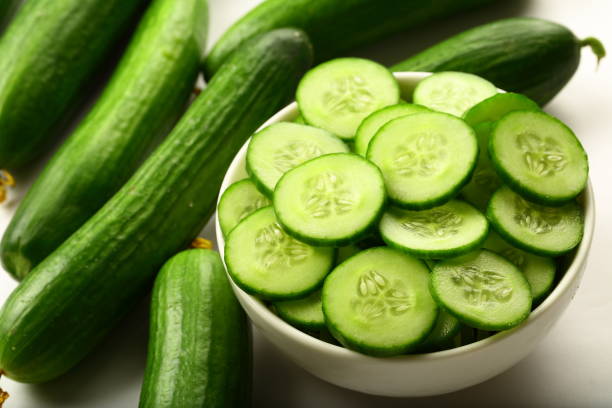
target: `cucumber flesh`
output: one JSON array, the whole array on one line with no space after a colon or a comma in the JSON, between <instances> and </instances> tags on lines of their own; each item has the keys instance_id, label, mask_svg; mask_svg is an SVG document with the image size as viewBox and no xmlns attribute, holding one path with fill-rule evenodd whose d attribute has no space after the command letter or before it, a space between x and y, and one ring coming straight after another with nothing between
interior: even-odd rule
<instances>
[{"instance_id":1,"label":"cucumber flesh","mask_svg":"<svg viewBox=\"0 0 612 408\"><path fill-rule=\"evenodd\" d=\"M510 262L504 258L488 250L478 250L469 254L438 263L434 266L431 278L431 293L439 304L463 323L477 329L488 330L505 330L516 326L528 317L531 310L532 299L529 285L523 273Z\"/></svg>"},{"instance_id":2,"label":"cucumber flesh","mask_svg":"<svg viewBox=\"0 0 612 408\"><path fill-rule=\"evenodd\" d=\"M571 251L582 239L584 223L581 207L575 202L571 202L560 207L548 207L530 202L515 193L507 187L502 187L491 198L487 211L487 217L496 231L507 241L525 251L544 256L557 256Z\"/></svg>"},{"instance_id":3,"label":"cucumber flesh","mask_svg":"<svg viewBox=\"0 0 612 408\"><path fill-rule=\"evenodd\" d=\"M257 210L271 204L267 197L260 193L253 182L249 179L245 179L234 183L226 189L219 201L218 208L218 218L223 235L227 236L232 229L242 220Z\"/></svg>"},{"instance_id":4,"label":"cucumber flesh","mask_svg":"<svg viewBox=\"0 0 612 408\"><path fill-rule=\"evenodd\" d=\"M269 206L261 209L247 217L230 232L225 244L225 259L228 271L234 282L247 292L266 299L276 300L295 299L301 298L316 290L333 266L334 256L334 248L315 248L294 239L286 234L277 221L273 208Z\"/></svg>"},{"instance_id":5,"label":"cucumber flesh","mask_svg":"<svg viewBox=\"0 0 612 408\"><path fill-rule=\"evenodd\" d=\"M419 82L414 91L413 98L414 103L425 106L436 111L447 113L460 117L464 115L467 110L483 100L496 94L498 90L492 83L478 76L466 73L458 72L442 72L431 75Z\"/></svg>"},{"instance_id":6,"label":"cucumber flesh","mask_svg":"<svg viewBox=\"0 0 612 408\"><path fill-rule=\"evenodd\" d=\"M585 151L571 129L555 118L542 112L532 111L515 111L508 114L498 121L493 129L489 143L489 154L494 167L505 183L519 194L532 201L545 205L560 205L573 199L585 188L588 176L588 161Z\"/></svg>"},{"instance_id":7,"label":"cucumber flesh","mask_svg":"<svg viewBox=\"0 0 612 408\"><path fill-rule=\"evenodd\" d=\"M364 251L354 256L335 268L325 281L322 295L323 309L328 328L334 336L345 346L363 353L378 356L390 356L404 353L422 341L431 331L436 321L439 309L429 293L429 270L422 262L411 256L386 247L379 247Z\"/></svg>"},{"instance_id":8,"label":"cucumber flesh","mask_svg":"<svg viewBox=\"0 0 612 408\"><path fill-rule=\"evenodd\" d=\"M420 258L437 259L452 257L466 253L480 246L487 236L488 230L488 223L486 217L468 203L458 200L453 200L436 208L420 211L412 211L395 208L389 208L380 221L380 233L387 244L393 247L411 254Z\"/></svg>"},{"instance_id":9,"label":"cucumber flesh","mask_svg":"<svg viewBox=\"0 0 612 408\"><path fill-rule=\"evenodd\" d=\"M325 321L322 309L321 291L317 291L302 299L275 302L274 307L281 318L291 324L303 330L322 330L326 328Z\"/></svg>"},{"instance_id":10,"label":"cucumber flesh","mask_svg":"<svg viewBox=\"0 0 612 408\"><path fill-rule=\"evenodd\" d=\"M327 130L345 139L353 139L356 131L363 119L373 112L385 107L399 102L400 94L399 85L389 70L383 66L369 60L354 58L339 58L322 64L309 71L303 78L298 87L296 98L301 114L307 123Z\"/></svg>"},{"instance_id":11,"label":"cucumber flesh","mask_svg":"<svg viewBox=\"0 0 612 408\"><path fill-rule=\"evenodd\" d=\"M483 122L494 122L500 119L507 113L518 110L534 110L539 111L540 107L534 101L523 95L509 92L505 93L496 94L482 101L471 108L464 114L464 120L471 126L475 126Z\"/></svg>"},{"instance_id":12,"label":"cucumber flesh","mask_svg":"<svg viewBox=\"0 0 612 408\"><path fill-rule=\"evenodd\" d=\"M429 111L429 109L419 105L404 103L399 104L386 107L371 114L364 119L357 130L355 138L355 152L361 156L366 157L368 147L371 140L379 129L385 124L394 119L414 113L420 113Z\"/></svg>"},{"instance_id":13,"label":"cucumber flesh","mask_svg":"<svg viewBox=\"0 0 612 408\"><path fill-rule=\"evenodd\" d=\"M383 126L372 140L368 149L367 158L379 167L383 174L389 198L395 205L410 209L423 209L432 208L450 200L468 181L477 161L478 147L474 131L460 119L448 114L436 112L414 114L395 119Z\"/></svg>"},{"instance_id":14,"label":"cucumber flesh","mask_svg":"<svg viewBox=\"0 0 612 408\"><path fill-rule=\"evenodd\" d=\"M343 152L348 152L348 147L336 136L324 130L310 126L291 123L281 122L265 128L253 136L249 144L246 157L247 165L247 170L254 181L261 191L268 196L272 196L276 184L284 173L302 163L319 156L330 153Z\"/></svg>"},{"instance_id":15,"label":"cucumber flesh","mask_svg":"<svg viewBox=\"0 0 612 408\"><path fill-rule=\"evenodd\" d=\"M382 176L377 167L360 156L347 153L336 153L322 156L307 162L287 172L279 181L274 192L274 209L280 223L289 234L302 241L317 246L340 246L354 243L364 237L380 218L385 202L385 188Z\"/></svg>"}]
</instances>

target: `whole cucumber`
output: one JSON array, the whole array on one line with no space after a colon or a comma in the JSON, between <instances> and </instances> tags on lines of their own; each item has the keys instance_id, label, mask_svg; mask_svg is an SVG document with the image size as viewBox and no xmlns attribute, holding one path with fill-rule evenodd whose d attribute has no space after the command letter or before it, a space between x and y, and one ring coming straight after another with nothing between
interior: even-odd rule
<instances>
[{"instance_id":1,"label":"whole cucumber","mask_svg":"<svg viewBox=\"0 0 612 408\"><path fill-rule=\"evenodd\" d=\"M208 23L207 0L154 0L141 21L129 46L110 82L92 110L46 166L21 203L4 234L0 248L0 256L6 270L18 279L22 279L35 266L54 250L96 212L124 183L135 170L153 143L170 129L184 109L198 74L203 55Z\"/></svg>"},{"instance_id":2,"label":"whole cucumber","mask_svg":"<svg viewBox=\"0 0 612 408\"><path fill-rule=\"evenodd\" d=\"M165 264L155 281L151 304L150 334L146 369L139 404L140 408L240 408L250 406L252 374L252 364L250 330L245 314L233 293L219 254L213 250L194 249L178 253Z\"/></svg>"},{"instance_id":3,"label":"whole cucumber","mask_svg":"<svg viewBox=\"0 0 612 408\"><path fill-rule=\"evenodd\" d=\"M122 188L88 221L30 273L9 297L0 311L0 372L17 381L36 383L51 380L73 367L90 351L144 294L164 261L184 247L196 236L214 212L216 199L225 171L244 142L263 122L291 99L300 78L309 67L312 59L311 45L303 32L293 29L279 29L253 39L232 56L195 101L170 134Z\"/></svg>"},{"instance_id":4,"label":"whole cucumber","mask_svg":"<svg viewBox=\"0 0 612 408\"><path fill-rule=\"evenodd\" d=\"M580 42L568 28L556 23L536 18L509 18L476 27L452 37L427 49L412 57L391 67L392 71L425 71L429 72L452 71L460 71L476 74L492 82L501 89L526 95L541 105L546 104L566 85L578 67L581 47L589 44L600 59L606 54L599 40L590 37Z\"/></svg>"},{"instance_id":5,"label":"whole cucumber","mask_svg":"<svg viewBox=\"0 0 612 408\"><path fill-rule=\"evenodd\" d=\"M370 43L384 37L448 15L472 8L496 0L266 0L252 10L230 27L217 42L207 57L205 63L205 71L208 76L213 75L229 55L241 44L253 36L276 28L287 27L296 27L304 30L310 36L315 52L315 61L319 62L335 57L356 47Z\"/></svg>"},{"instance_id":6,"label":"whole cucumber","mask_svg":"<svg viewBox=\"0 0 612 408\"><path fill-rule=\"evenodd\" d=\"M23 167L32 161L56 135L67 113L72 110L87 82L108 56L119 38L146 0L63 0L59 1L27 0L0 39L0 168L11 170Z\"/></svg>"}]
</instances>

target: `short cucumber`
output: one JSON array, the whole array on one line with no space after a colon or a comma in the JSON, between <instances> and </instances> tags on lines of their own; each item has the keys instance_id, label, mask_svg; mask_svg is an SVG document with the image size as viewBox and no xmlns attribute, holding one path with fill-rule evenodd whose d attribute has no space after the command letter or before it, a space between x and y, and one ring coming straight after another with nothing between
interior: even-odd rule
<instances>
[{"instance_id":1,"label":"short cucumber","mask_svg":"<svg viewBox=\"0 0 612 408\"><path fill-rule=\"evenodd\" d=\"M494 194L489 203L487 211L487 216L495 230L507 241L525 251L544 256L557 256L571 251L582 239L584 223L581 207L573 201L560 207L548 207L529 202L506 187L502 187Z\"/></svg>"},{"instance_id":2,"label":"short cucumber","mask_svg":"<svg viewBox=\"0 0 612 408\"><path fill-rule=\"evenodd\" d=\"M223 235L227 236L232 229L242 220L257 210L271 204L267 197L260 193L251 179L245 179L234 183L226 189L219 201L217 210L220 225Z\"/></svg>"},{"instance_id":3,"label":"short cucumber","mask_svg":"<svg viewBox=\"0 0 612 408\"><path fill-rule=\"evenodd\" d=\"M155 275L163 263L193 240L214 212L216 199L223 176L235 155L247 139L262 123L290 100L299 79L309 66L312 56L309 42L305 35L293 29L280 29L254 39L234 55L196 99L171 133L122 188L96 214L32 271L10 296L0 311L0 369L6 376L21 382L45 382L57 377L74 366L94 348L117 322L146 294Z\"/></svg>"},{"instance_id":4,"label":"short cucumber","mask_svg":"<svg viewBox=\"0 0 612 408\"><path fill-rule=\"evenodd\" d=\"M321 64L308 72L301 81L296 94L296 98L300 112L307 123L327 130L344 139L353 139L358 127L364 118L373 112L385 107L399 102L400 92L398 83L388 69L372 61L358 58L340 58Z\"/></svg>"},{"instance_id":5,"label":"short cucumber","mask_svg":"<svg viewBox=\"0 0 612 408\"><path fill-rule=\"evenodd\" d=\"M355 141L355 152L360 155L366 157L368 147L371 140L380 128L385 124L394 119L414 113L420 113L429 111L428 108L419 105L404 103L399 104L386 107L375 112L366 117L361 123L356 132Z\"/></svg>"},{"instance_id":6,"label":"short cucumber","mask_svg":"<svg viewBox=\"0 0 612 408\"><path fill-rule=\"evenodd\" d=\"M307 162L287 172L277 184L274 194L274 209L280 223L290 235L304 242L317 246L339 246L355 243L369 233L381 216L385 202L385 188L383 178L377 167L360 156L347 153L336 153L322 156Z\"/></svg>"},{"instance_id":7,"label":"short cucumber","mask_svg":"<svg viewBox=\"0 0 612 408\"><path fill-rule=\"evenodd\" d=\"M334 256L334 248L315 248L296 240L285 233L278 223L273 208L269 206L261 209L247 217L230 232L225 244L225 261L229 272L234 282L244 290L260 297L273 300L299 299L315 291L321 284L333 266Z\"/></svg>"},{"instance_id":8,"label":"short cucumber","mask_svg":"<svg viewBox=\"0 0 612 408\"><path fill-rule=\"evenodd\" d=\"M404 353L424 340L431 331L437 319L438 309L429 292L429 269L418 259L387 247L380 247L366 250L350 258L335 268L325 281L322 294L323 310L329 331L346 347L367 354L378 356L390 356Z\"/></svg>"},{"instance_id":9,"label":"short cucumber","mask_svg":"<svg viewBox=\"0 0 612 408\"><path fill-rule=\"evenodd\" d=\"M458 319L442 309L440 309L436 322L433 329L423 342L418 345L413 352L425 353L426 352L433 352L453 347L453 338L461 331L461 324Z\"/></svg>"},{"instance_id":10,"label":"short cucumber","mask_svg":"<svg viewBox=\"0 0 612 408\"><path fill-rule=\"evenodd\" d=\"M489 236L483 245L483 247L499 254L503 256L517 266L525 275L530 285L532 295L534 302L538 302L544 298L552 289L555 278L556 266L555 260L551 258L535 255L516 248L507 242L496 233L490 230Z\"/></svg>"},{"instance_id":11,"label":"short cucumber","mask_svg":"<svg viewBox=\"0 0 612 408\"><path fill-rule=\"evenodd\" d=\"M494 122L499 120L507 113L518 110L540 110L539 105L524 95L509 92L505 93L496 94L484 100L470 108L464 115L464 119L470 126L474 127L483 122Z\"/></svg>"},{"instance_id":12,"label":"short cucumber","mask_svg":"<svg viewBox=\"0 0 612 408\"><path fill-rule=\"evenodd\" d=\"M506 184L515 191L529 200L546 205L560 205L573 199L585 188L588 177L588 160L582 145L571 130L557 119L542 112L532 111L516 111L507 114L497 122L493 129L489 142L489 156L497 172Z\"/></svg>"},{"instance_id":13,"label":"short cucumber","mask_svg":"<svg viewBox=\"0 0 612 408\"><path fill-rule=\"evenodd\" d=\"M416 211L410 211L391 207L384 213L379 226L381 235L388 245L411 254L419 258L432 259L439 259L457 256L468 252L480 246L487 236L488 230L488 223L486 217L468 203L458 200L452 200L440 206L428 210Z\"/></svg>"},{"instance_id":14,"label":"short cucumber","mask_svg":"<svg viewBox=\"0 0 612 408\"><path fill-rule=\"evenodd\" d=\"M246 158L248 173L261 191L268 196L272 196L276 184L283 174L289 170L306 161L325 154L349 151L347 145L330 132L310 126L292 123L281 122L265 128L254 135L249 143Z\"/></svg>"},{"instance_id":15,"label":"short cucumber","mask_svg":"<svg viewBox=\"0 0 612 408\"><path fill-rule=\"evenodd\" d=\"M293 300L273 302L276 311L281 318L291 324L303 330L322 330L326 328L325 321L322 309L321 291L316 291L305 298Z\"/></svg>"},{"instance_id":16,"label":"short cucumber","mask_svg":"<svg viewBox=\"0 0 612 408\"><path fill-rule=\"evenodd\" d=\"M145 4L146 0L81 0L41 1L25 1L8 28L0 38L0 142L0 168L12 170L21 169L32 162L55 137L82 95L93 75L107 59L134 18Z\"/></svg>"},{"instance_id":17,"label":"short cucumber","mask_svg":"<svg viewBox=\"0 0 612 408\"><path fill-rule=\"evenodd\" d=\"M544 105L560 91L572 77L579 64L581 47L589 45L599 59L606 54L600 41L590 37L580 41L567 27L551 21L535 18L518 17L503 19L472 28L437 44L391 67L392 71L424 71L428 72L457 71L475 74L490 81L503 90L524 94L539 104Z\"/></svg>"},{"instance_id":18,"label":"short cucumber","mask_svg":"<svg viewBox=\"0 0 612 408\"><path fill-rule=\"evenodd\" d=\"M488 250L477 250L472 253L438 263L433 268L431 279L431 294L442 307L462 322L472 327L484 330L505 330L516 326L528 317L532 303L531 290L525 276L510 262L504 258Z\"/></svg>"},{"instance_id":19,"label":"short cucumber","mask_svg":"<svg viewBox=\"0 0 612 408\"><path fill-rule=\"evenodd\" d=\"M456 195L468 181L477 161L478 147L474 131L460 119L448 114L436 112L414 114L395 119L383 126L377 133L370 143L366 157L379 167L383 174L389 198L395 205L410 209L423 209L435 207L446 202Z\"/></svg>"},{"instance_id":20,"label":"short cucumber","mask_svg":"<svg viewBox=\"0 0 612 408\"><path fill-rule=\"evenodd\" d=\"M205 407L215 408L244 407L251 404L252 359L250 329L245 314L233 293L218 253L210 250L194 249L179 253L166 262L156 279L152 294L149 343L146 368L139 403L139 408Z\"/></svg>"},{"instance_id":21,"label":"short cucumber","mask_svg":"<svg viewBox=\"0 0 612 408\"><path fill-rule=\"evenodd\" d=\"M414 103L422 105L437 111L451 114L456 116L461 117L472 107L483 100L496 94L498 89L493 84L486 80L475 75L461 72L443 72L433 74L419 82L414 90L413 99Z\"/></svg>"}]
</instances>

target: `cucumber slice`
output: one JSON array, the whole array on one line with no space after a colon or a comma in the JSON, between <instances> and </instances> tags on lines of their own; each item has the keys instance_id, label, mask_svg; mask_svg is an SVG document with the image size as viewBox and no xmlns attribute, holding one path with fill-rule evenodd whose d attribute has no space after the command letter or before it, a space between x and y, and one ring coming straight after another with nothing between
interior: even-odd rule
<instances>
[{"instance_id":1,"label":"cucumber slice","mask_svg":"<svg viewBox=\"0 0 612 408\"><path fill-rule=\"evenodd\" d=\"M378 168L358 155L343 153L336 153L322 156L307 162L287 172L278 182L274 194L274 209L279 221L288 233L301 241L317 246L341 246L356 242L368 233L370 228L375 225L382 213L385 200L385 190L383 178Z\"/></svg>"},{"instance_id":2,"label":"cucumber slice","mask_svg":"<svg viewBox=\"0 0 612 408\"><path fill-rule=\"evenodd\" d=\"M559 205L574 199L586 186L588 174L588 163L586 154L582 146L572 131L560 121L542 112L530 111L515 111L506 115L496 123L489 141L489 154L496 171L508 186L529 200L545 205Z\"/></svg>"},{"instance_id":3,"label":"cucumber slice","mask_svg":"<svg viewBox=\"0 0 612 408\"><path fill-rule=\"evenodd\" d=\"M477 164L470 180L461 191L461 194L464 199L472 204L481 211L485 212L489 201L493 193L502 185L502 181L497 174L490 161L488 154L488 147L489 137L492 129L493 123L489 122L482 122L473 127L477 136L479 151Z\"/></svg>"},{"instance_id":4,"label":"cucumber slice","mask_svg":"<svg viewBox=\"0 0 612 408\"><path fill-rule=\"evenodd\" d=\"M478 149L475 133L465 122L451 115L435 112L413 114L392 120L380 129L370 143L366 157L378 166L382 172L390 199L398 206L410 209L424 209L434 207L450 200L467 183L476 164Z\"/></svg>"},{"instance_id":5,"label":"cucumber slice","mask_svg":"<svg viewBox=\"0 0 612 408\"><path fill-rule=\"evenodd\" d=\"M482 78L472 74L457 72L442 72L433 74L419 82L416 87L413 96L413 100L415 104L420 104L437 111L451 114L459 117L463 116L465 112L478 103L496 94L498 89L490 82Z\"/></svg>"},{"instance_id":6,"label":"cucumber slice","mask_svg":"<svg viewBox=\"0 0 612 408\"><path fill-rule=\"evenodd\" d=\"M346 347L367 354L379 356L390 356L404 353L423 340L431 331L436 321L438 309L429 292L429 270L422 262L411 256L386 247L379 247L366 250L354 256L335 268L325 281L322 294L323 310L329 331Z\"/></svg>"},{"instance_id":7,"label":"cucumber slice","mask_svg":"<svg viewBox=\"0 0 612 408\"><path fill-rule=\"evenodd\" d=\"M535 255L516 248L507 242L492 230L483 246L483 247L499 254L506 258L521 270L524 274L531 287L531 291L534 302L539 302L552 290L555 277L556 267L556 263L552 258Z\"/></svg>"},{"instance_id":8,"label":"cucumber slice","mask_svg":"<svg viewBox=\"0 0 612 408\"><path fill-rule=\"evenodd\" d=\"M316 291L307 297L302 299L274 302L274 306L279 316L288 323L300 329L307 330L321 330L326 328L325 321L322 309L321 295L321 291Z\"/></svg>"},{"instance_id":9,"label":"cucumber slice","mask_svg":"<svg viewBox=\"0 0 612 408\"><path fill-rule=\"evenodd\" d=\"M560 207L548 207L527 201L507 187L502 187L491 198L487 211L487 216L492 225L499 234L510 243L526 251L544 256L557 256L571 251L582 239L584 223L581 207L575 202L571 202Z\"/></svg>"},{"instance_id":10,"label":"cucumber slice","mask_svg":"<svg viewBox=\"0 0 612 408\"><path fill-rule=\"evenodd\" d=\"M293 120L293 123L300 124L306 124L306 123L302 115L301 114L297 114L299 115Z\"/></svg>"},{"instance_id":11,"label":"cucumber slice","mask_svg":"<svg viewBox=\"0 0 612 408\"><path fill-rule=\"evenodd\" d=\"M248 172L260 190L268 196L272 196L276 184L282 175L289 170L302 163L313 158L329 153L342 152L348 152L348 147L336 136L324 130L310 126L284 122L280 122L265 128L253 136L248 147L246 158Z\"/></svg>"},{"instance_id":12,"label":"cucumber slice","mask_svg":"<svg viewBox=\"0 0 612 408\"><path fill-rule=\"evenodd\" d=\"M483 330L505 330L516 326L528 317L532 303L531 290L525 276L510 262L504 258L488 250L478 250L472 253L438 263L434 267L431 277L431 293L439 304L463 323L472 327Z\"/></svg>"},{"instance_id":13,"label":"cucumber slice","mask_svg":"<svg viewBox=\"0 0 612 408\"><path fill-rule=\"evenodd\" d=\"M471 108L464 114L464 120L471 126L475 126L483 122L494 122L499 120L506 114L513 111L522 110L529 110L540 111L538 104L522 94L508 92L494 95L482 101Z\"/></svg>"},{"instance_id":14,"label":"cucumber slice","mask_svg":"<svg viewBox=\"0 0 612 408\"><path fill-rule=\"evenodd\" d=\"M257 210L271 204L272 203L262 194L258 190L253 182L249 179L245 179L234 183L226 189L220 199L217 211L220 225L223 235L227 236L232 229L243 219Z\"/></svg>"},{"instance_id":15,"label":"cucumber slice","mask_svg":"<svg viewBox=\"0 0 612 408\"><path fill-rule=\"evenodd\" d=\"M336 261L336 265L337 265L343 262L347 259L356 254L362 251L362 249L354 244L344 246L337 249Z\"/></svg>"},{"instance_id":16,"label":"cucumber slice","mask_svg":"<svg viewBox=\"0 0 612 408\"><path fill-rule=\"evenodd\" d=\"M339 58L324 63L310 70L302 79L298 86L296 97L300 111L307 123L327 130L343 138L350 139L354 138L356 130L365 117L371 113L389 105L397 104L400 99L400 91L398 83L387 68L372 61L358 58Z\"/></svg>"},{"instance_id":17,"label":"cucumber slice","mask_svg":"<svg viewBox=\"0 0 612 408\"><path fill-rule=\"evenodd\" d=\"M466 253L480 246L487 236L488 230L488 223L486 217L468 203L458 200L453 200L443 205L429 210L417 211L411 211L390 207L382 218L379 226L382 237L388 245L409 253L420 258L435 259L448 258Z\"/></svg>"},{"instance_id":18,"label":"cucumber slice","mask_svg":"<svg viewBox=\"0 0 612 408\"><path fill-rule=\"evenodd\" d=\"M368 147L371 140L380 128L385 124L394 119L415 113L421 113L431 111L427 108L419 105L404 103L400 103L400 104L389 106L375 112L366 117L361 123L356 132L355 141L355 152L365 158Z\"/></svg>"},{"instance_id":19,"label":"cucumber slice","mask_svg":"<svg viewBox=\"0 0 612 408\"><path fill-rule=\"evenodd\" d=\"M461 331L461 324L459 320L444 310L440 309L436 322L433 329L423 342L416 347L415 351L420 353L437 351L453 347L453 339Z\"/></svg>"},{"instance_id":20,"label":"cucumber slice","mask_svg":"<svg viewBox=\"0 0 612 408\"><path fill-rule=\"evenodd\" d=\"M317 289L333 266L334 248L315 248L298 241L287 235L279 225L274 214L273 208L269 206L259 210L247 217L231 231L225 245L225 259L228 271L234 282L244 290L252 294L266 299L279 300L302 298Z\"/></svg>"}]
</instances>

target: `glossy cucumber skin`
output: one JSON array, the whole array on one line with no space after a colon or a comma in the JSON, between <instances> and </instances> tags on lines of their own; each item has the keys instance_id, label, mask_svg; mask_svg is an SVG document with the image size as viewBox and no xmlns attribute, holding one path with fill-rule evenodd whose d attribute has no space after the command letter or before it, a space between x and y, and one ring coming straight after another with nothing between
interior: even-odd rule
<instances>
[{"instance_id":1,"label":"glossy cucumber skin","mask_svg":"<svg viewBox=\"0 0 612 408\"><path fill-rule=\"evenodd\" d=\"M19 280L54 250L95 213L119 189L135 170L153 143L168 131L178 118L185 106L197 77L204 50L208 21L207 0L154 0L139 26L109 85L93 109L50 161L20 204L5 233L0 248L0 256L6 270Z\"/></svg>"},{"instance_id":2,"label":"glossy cucumber skin","mask_svg":"<svg viewBox=\"0 0 612 408\"><path fill-rule=\"evenodd\" d=\"M252 374L252 363L250 330L245 314L233 293L219 254L211 250L194 249L179 253L167 262L156 279L152 296L150 330L147 365L139 403L140 408L182 408L197 407L218 408L245 407L250 405Z\"/></svg>"},{"instance_id":3,"label":"glossy cucumber skin","mask_svg":"<svg viewBox=\"0 0 612 408\"><path fill-rule=\"evenodd\" d=\"M551 100L565 85L572 77L579 64L581 44L571 31L559 24L550 21L534 18L508 18L473 28L450 38L419 53L391 67L392 71L425 71L429 72L452 71L460 71L476 74L492 82L498 87L507 91L522 93L542 105Z\"/></svg>"},{"instance_id":4,"label":"glossy cucumber skin","mask_svg":"<svg viewBox=\"0 0 612 408\"><path fill-rule=\"evenodd\" d=\"M166 260L186 246L200 231L214 212L217 196L224 174L236 153L247 139L263 122L291 99L299 79L310 65L312 58L311 46L305 34L293 29L281 29L254 39L234 54L191 106L168 137L119 191L96 214L32 271L9 297L0 312L0 371L17 381L34 383L48 381L67 371L81 360L133 306L145 293L156 273Z\"/></svg>"},{"instance_id":5,"label":"glossy cucumber skin","mask_svg":"<svg viewBox=\"0 0 612 408\"><path fill-rule=\"evenodd\" d=\"M11 19L21 4L21 0L0 0L0 36L5 28L9 23Z\"/></svg>"},{"instance_id":6,"label":"glossy cucumber skin","mask_svg":"<svg viewBox=\"0 0 612 408\"><path fill-rule=\"evenodd\" d=\"M311 38L315 51L315 61L320 62L339 56L356 47L373 42L388 35L423 24L433 20L477 6L491 2L496 0L305 0L267 0L256 7L230 27L217 42L207 57L205 64L205 71L208 76L213 75L226 58L243 42L252 36L277 28L286 27L295 27L304 30Z\"/></svg>"},{"instance_id":7,"label":"glossy cucumber skin","mask_svg":"<svg viewBox=\"0 0 612 408\"><path fill-rule=\"evenodd\" d=\"M58 1L28 0L19 11L5 33L0 38L0 125L0 168L12 170L22 168L33 160L55 136L70 110L74 109L82 90L92 75L105 61L119 38L127 29L131 21L146 2L145 0L66 0Z\"/></svg>"}]
</instances>

